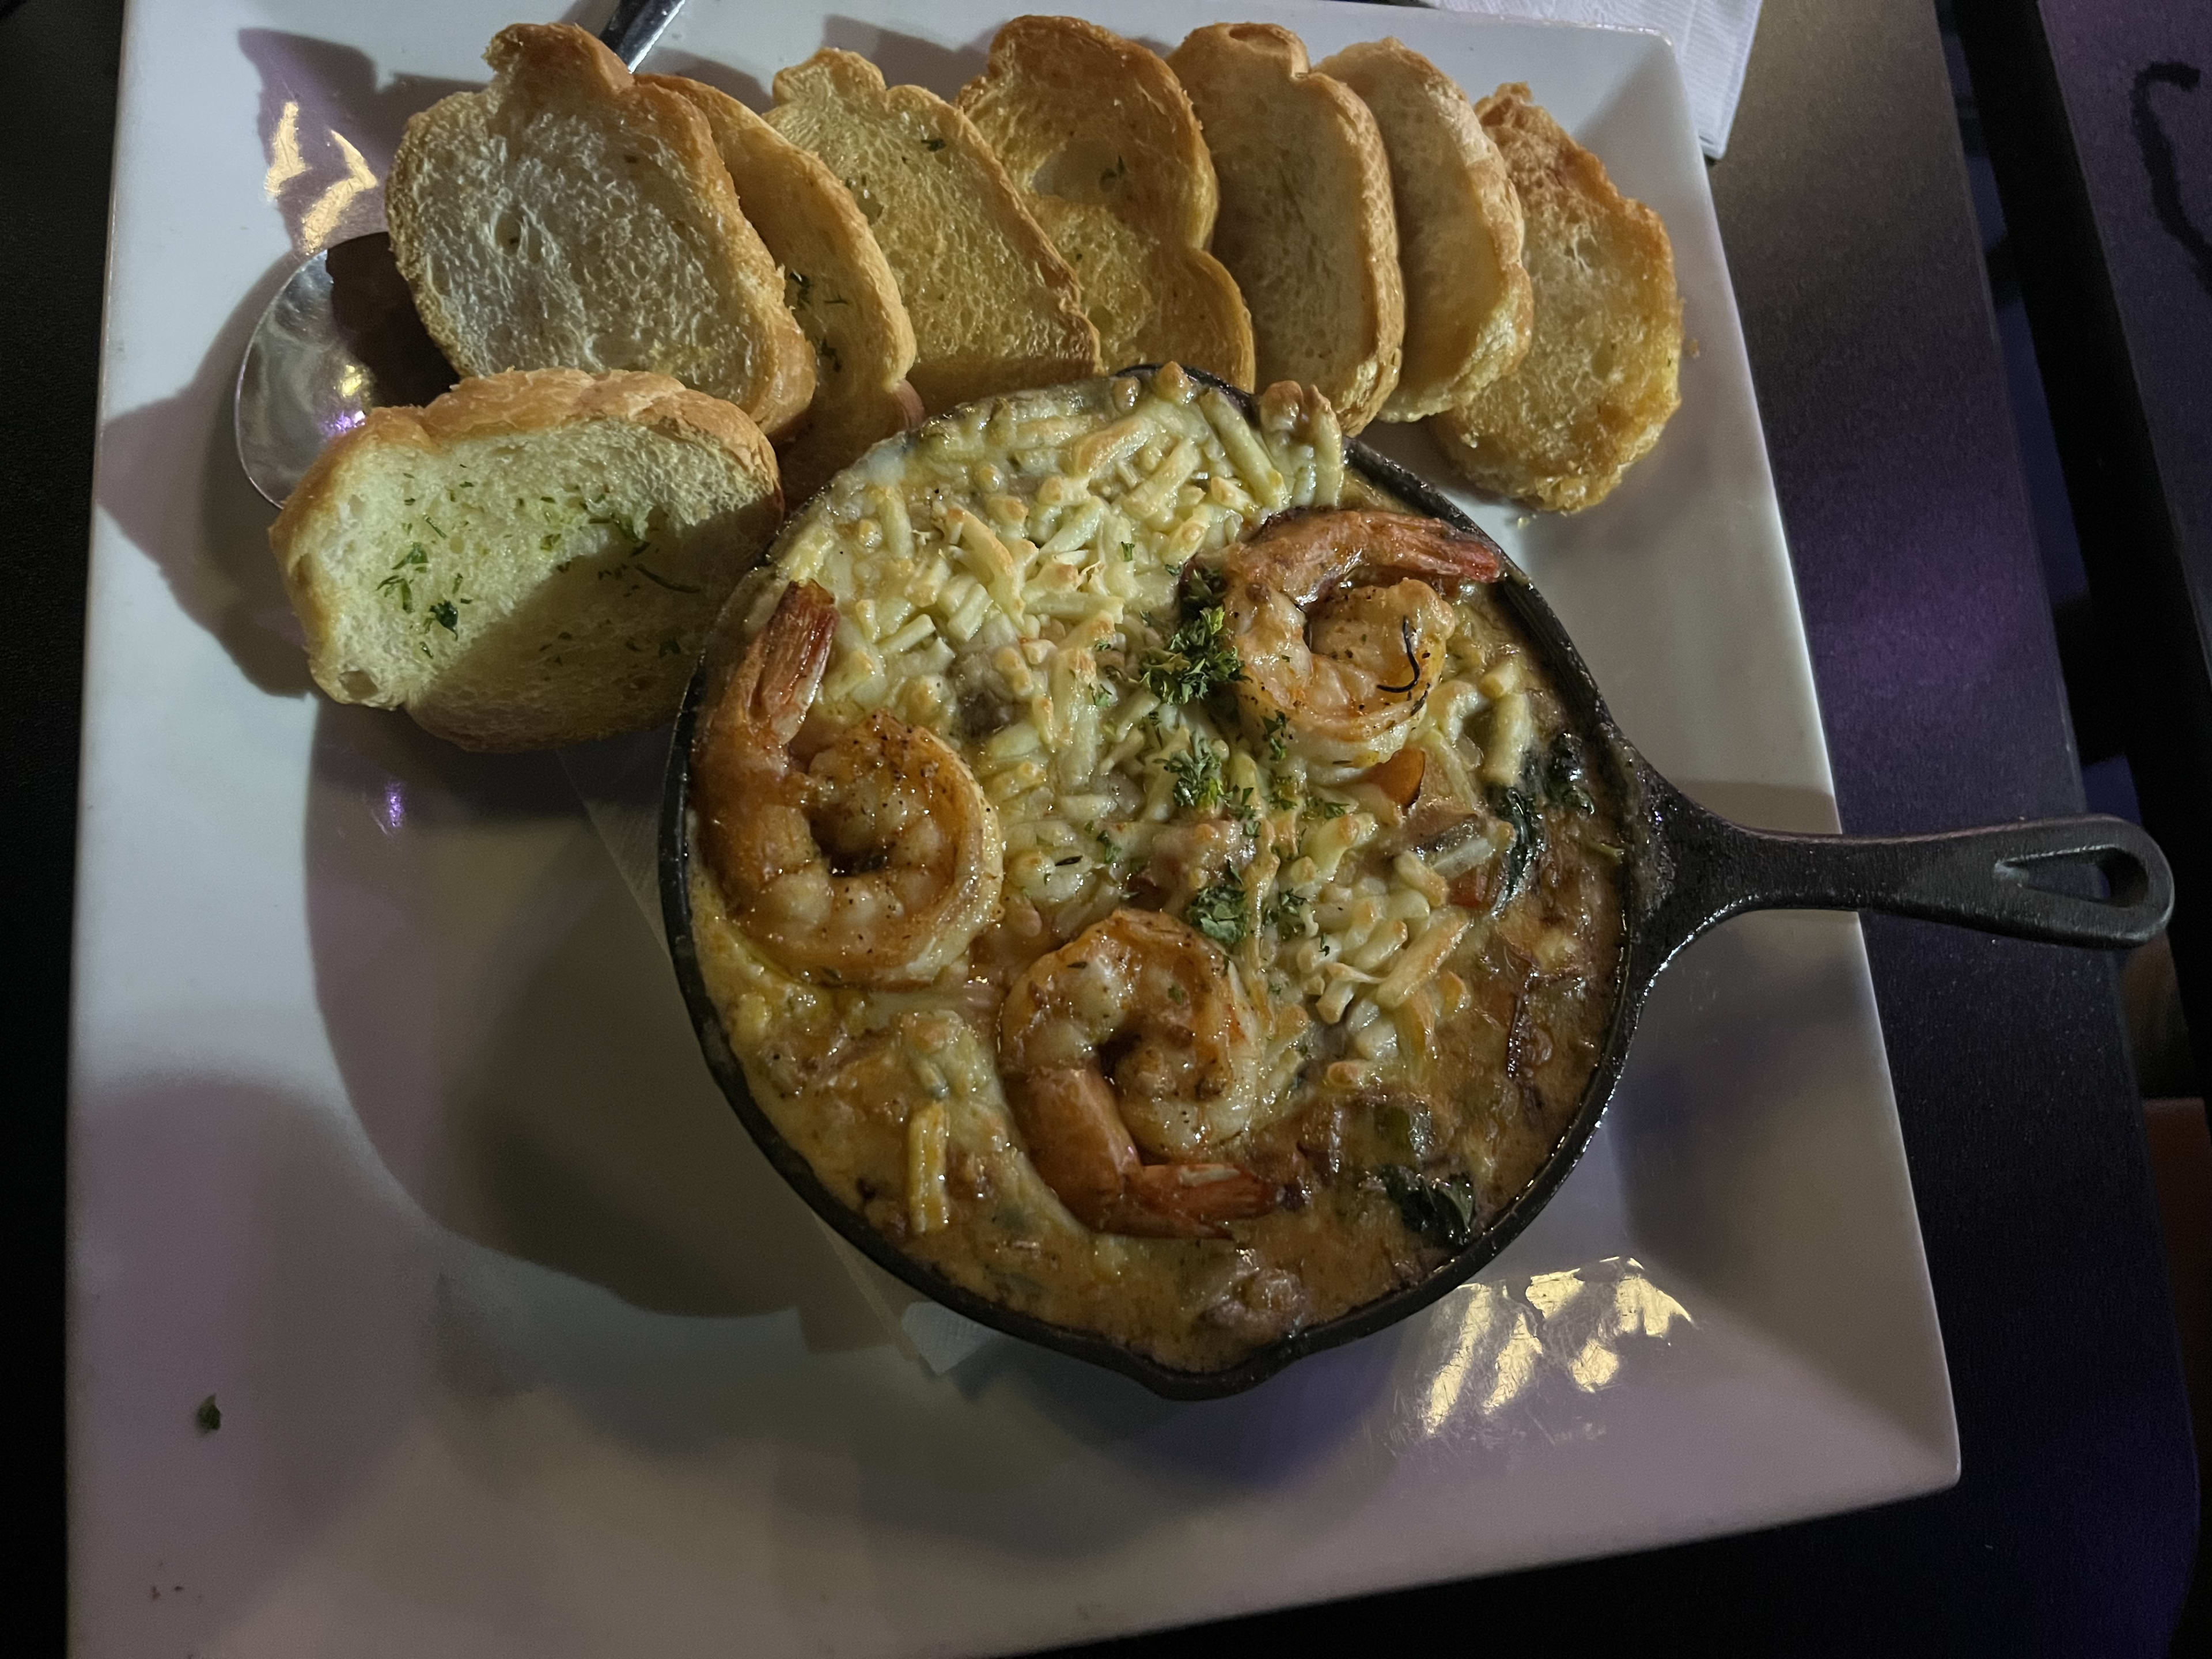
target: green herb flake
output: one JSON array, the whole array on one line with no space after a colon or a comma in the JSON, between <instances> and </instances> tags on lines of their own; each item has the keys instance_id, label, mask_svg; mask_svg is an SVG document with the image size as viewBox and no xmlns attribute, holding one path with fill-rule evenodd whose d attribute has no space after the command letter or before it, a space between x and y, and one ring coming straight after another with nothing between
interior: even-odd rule
<instances>
[{"instance_id":1,"label":"green herb flake","mask_svg":"<svg viewBox=\"0 0 2212 1659\"><path fill-rule=\"evenodd\" d=\"M1174 779L1173 797L1176 805L1194 811L1204 811L1219 804L1223 798L1221 763L1225 750L1218 750L1200 739L1188 750L1168 757L1164 763Z\"/></svg>"},{"instance_id":2,"label":"green herb flake","mask_svg":"<svg viewBox=\"0 0 2212 1659\"><path fill-rule=\"evenodd\" d=\"M203 1435L216 1433L222 1425L222 1415L214 1395L210 1394L199 1403L194 1413L194 1420L198 1432Z\"/></svg>"},{"instance_id":3,"label":"green herb flake","mask_svg":"<svg viewBox=\"0 0 2212 1659\"><path fill-rule=\"evenodd\" d=\"M1237 872L1230 869L1197 893L1185 908L1184 917L1193 927L1226 949L1232 949L1243 942L1250 932L1247 891Z\"/></svg>"},{"instance_id":4,"label":"green herb flake","mask_svg":"<svg viewBox=\"0 0 2212 1659\"><path fill-rule=\"evenodd\" d=\"M1279 711L1267 718L1264 724L1263 735L1269 759L1279 763L1285 758L1287 750L1286 735L1289 724L1288 715Z\"/></svg>"},{"instance_id":5,"label":"green herb flake","mask_svg":"<svg viewBox=\"0 0 2212 1659\"><path fill-rule=\"evenodd\" d=\"M1269 898L1261 919L1280 939L1303 936L1306 929L1309 899L1291 889L1278 889Z\"/></svg>"},{"instance_id":6,"label":"green herb flake","mask_svg":"<svg viewBox=\"0 0 2212 1659\"><path fill-rule=\"evenodd\" d=\"M1225 787L1223 791L1223 803L1226 811L1249 831L1256 835L1259 826L1260 816L1250 788L1243 787Z\"/></svg>"},{"instance_id":7,"label":"green herb flake","mask_svg":"<svg viewBox=\"0 0 2212 1659\"><path fill-rule=\"evenodd\" d=\"M946 141L940 137L933 137L924 141L924 148L933 153L943 150L945 147Z\"/></svg>"},{"instance_id":8,"label":"green herb flake","mask_svg":"<svg viewBox=\"0 0 2212 1659\"><path fill-rule=\"evenodd\" d=\"M1121 848L1109 834L1094 825L1087 827L1086 831L1100 848L1103 862L1110 866L1121 857Z\"/></svg>"},{"instance_id":9,"label":"green herb flake","mask_svg":"<svg viewBox=\"0 0 2212 1659\"><path fill-rule=\"evenodd\" d=\"M1125 562L1133 563L1135 557L1133 542L1125 541L1121 544L1121 555Z\"/></svg>"},{"instance_id":10,"label":"green herb flake","mask_svg":"<svg viewBox=\"0 0 2212 1659\"><path fill-rule=\"evenodd\" d=\"M1163 649L1149 652L1138 671L1139 680L1165 704L1182 704L1203 701L1229 684L1244 679L1241 659L1227 635L1224 611L1221 600L1223 583L1217 573L1193 565L1185 581L1181 620Z\"/></svg>"},{"instance_id":11,"label":"green herb flake","mask_svg":"<svg viewBox=\"0 0 2212 1659\"><path fill-rule=\"evenodd\" d=\"M428 621L444 628L450 633L458 634L459 611L451 600L442 599L430 605L427 613Z\"/></svg>"},{"instance_id":12,"label":"green herb flake","mask_svg":"<svg viewBox=\"0 0 2212 1659\"><path fill-rule=\"evenodd\" d=\"M1304 817L1322 821L1330 821L1342 817L1350 810L1348 804L1340 800L1316 797L1307 801L1304 809Z\"/></svg>"}]
</instances>

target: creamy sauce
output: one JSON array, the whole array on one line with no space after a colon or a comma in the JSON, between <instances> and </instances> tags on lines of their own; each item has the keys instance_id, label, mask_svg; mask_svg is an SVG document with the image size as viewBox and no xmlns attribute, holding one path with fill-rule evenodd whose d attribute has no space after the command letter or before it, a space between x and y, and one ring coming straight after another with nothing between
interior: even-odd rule
<instances>
[{"instance_id":1,"label":"creamy sauce","mask_svg":"<svg viewBox=\"0 0 2212 1659\"><path fill-rule=\"evenodd\" d=\"M1326 403L1273 388L1256 422L1172 369L970 404L870 453L784 530L766 570L732 599L716 659L725 677L791 582L818 584L836 603L836 635L800 745L884 714L937 733L964 758L996 818L1004 884L989 923L923 981L838 983L835 972L792 973L747 931L706 858L691 863L695 929L705 978L759 1103L830 1189L899 1249L992 1301L1193 1370L1210 1370L1429 1275L1528 1183L1574 1115L1612 1016L1620 931L1618 820L1530 647L1486 586L1449 582L1419 635L1356 577L1305 629L1321 669L1404 676L1406 717L1381 739L1305 737L1267 712L1264 675L1222 653L1224 570L1262 525L1291 508L1389 506L1346 471ZM1039 1073L1009 1073L1007 997L1048 957L1132 908L1188 922L1234 1010L1235 1054L1185 1122L1144 1118L1127 1034L1099 1038L1097 1070L1124 1094L1146 1162L1196 1162L1270 1196L1201 1237L1141 1237L1089 1227L1039 1172ZM1137 1023L1163 1018L1181 982L1120 985ZM1101 973L1080 948L1054 971Z\"/></svg>"}]
</instances>

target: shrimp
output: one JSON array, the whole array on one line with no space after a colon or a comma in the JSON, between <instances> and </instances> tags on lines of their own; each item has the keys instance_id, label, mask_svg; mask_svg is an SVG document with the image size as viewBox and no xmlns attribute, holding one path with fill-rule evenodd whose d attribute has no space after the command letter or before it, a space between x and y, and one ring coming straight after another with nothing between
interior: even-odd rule
<instances>
[{"instance_id":1,"label":"shrimp","mask_svg":"<svg viewBox=\"0 0 2212 1659\"><path fill-rule=\"evenodd\" d=\"M1413 515L1343 508L1279 516L1230 553L1224 565L1225 629L1244 670L1235 688L1248 718L1314 760L1372 766L1399 750L1437 680L1456 617L1438 587L1497 580L1503 573L1500 551L1488 537Z\"/></svg>"},{"instance_id":2,"label":"shrimp","mask_svg":"<svg viewBox=\"0 0 2212 1659\"><path fill-rule=\"evenodd\" d=\"M1277 1206L1277 1188L1245 1170L1201 1155L1242 1133L1260 1103L1259 1031L1255 1018L1218 947L1186 923L1162 912L1121 908L1030 965L1012 987L1000 1013L1000 1062L1036 1170L1079 1219L1095 1231L1174 1237L1223 1237L1227 1221L1261 1215Z\"/></svg>"},{"instance_id":3,"label":"shrimp","mask_svg":"<svg viewBox=\"0 0 2212 1659\"><path fill-rule=\"evenodd\" d=\"M700 731L693 771L703 850L739 927L792 971L836 981L884 985L926 982L960 956L997 910L1003 882L1003 846L996 811L961 756L934 733L879 712L834 734L804 760L793 751L830 657L837 617L834 599L816 583L788 586L766 627L752 640Z\"/></svg>"}]
</instances>

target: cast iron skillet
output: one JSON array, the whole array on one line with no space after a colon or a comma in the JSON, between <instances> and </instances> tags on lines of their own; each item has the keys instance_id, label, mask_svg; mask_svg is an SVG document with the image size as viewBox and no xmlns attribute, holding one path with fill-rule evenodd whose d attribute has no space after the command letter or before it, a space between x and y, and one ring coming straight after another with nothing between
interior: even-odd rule
<instances>
[{"instance_id":1,"label":"cast iron skillet","mask_svg":"<svg viewBox=\"0 0 2212 1659\"><path fill-rule=\"evenodd\" d=\"M1056 1326L989 1302L898 1251L831 1194L754 1100L705 988L692 935L689 883L688 761L705 674L695 675L674 730L660 827L660 883L666 931L677 972L710 1071L771 1163L821 1218L876 1263L925 1295L986 1326L1125 1374L1168 1399L1212 1400L1249 1389L1298 1358L1377 1331L1435 1302L1486 1265L1536 1216L1577 1162L1614 1091L1645 996L1662 968L1692 939L1734 915L1764 908L1873 909L2060 945L2117 949L2146 943L2163 927L2172 905L2172 874L2158 847L2140 828L2113 817L2088 815L1899 838L1786 834L1747 829L1705 811L1659 776L1623 737L1560 622L1510 560L1494 592L1529 637L1623 818L1623 933L1610 1030L1573 1120L1530 1182L1464 1248L1428 1278L1262 1349L1228 1370L1198 1374L1169 1368L1097 1335ZM1415 510L1480 535L1478 526L1415 474L1354 441L1346 442L1346 465ZM1256 399L1210 376L1194 375L1230 392L1251 414ZM2070 877L2075 893L2045 884Z\"/></svg>"}]
</instances>

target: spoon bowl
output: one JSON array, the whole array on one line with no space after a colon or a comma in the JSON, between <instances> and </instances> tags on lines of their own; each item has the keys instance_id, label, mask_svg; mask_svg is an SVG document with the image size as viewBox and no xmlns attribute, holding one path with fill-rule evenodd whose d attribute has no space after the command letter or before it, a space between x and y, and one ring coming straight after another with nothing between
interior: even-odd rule
<instances>
[{"instance_id":1,"label":"spoon bowl","mask_svg":"<svg viewBox=\"0 0 2212 1659\"><path fill-rule=\"evenodd\" d=\"M283 504L327 442L359 425L373 407L425 403L452 386L459 377L425 331L393 259L388 234L379 232L338 242L313 255L292 272L268 305L249 340L236 381L234 405L235 441L242 468L254 489L272 504ZM634 70L680 9L684 0L620 0L599 38Z\"/></svg>"},{"instance_id":2,"label":"spoon bowl","mask_svg":"<svg viewBox=\"0 0 2212 1659\"><path fill-rule=\"evenodd\" d=\"M237 379L234 412L237 452L250 483L273 505L285 501L325 444L360 424L373 407L425 403L451 386L458 377L424 328L393 260L388 236L380 231L332 245L295 268L270 301L250 339Z\"/></svg>"}]
</instances>

